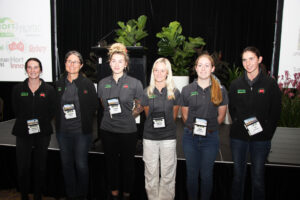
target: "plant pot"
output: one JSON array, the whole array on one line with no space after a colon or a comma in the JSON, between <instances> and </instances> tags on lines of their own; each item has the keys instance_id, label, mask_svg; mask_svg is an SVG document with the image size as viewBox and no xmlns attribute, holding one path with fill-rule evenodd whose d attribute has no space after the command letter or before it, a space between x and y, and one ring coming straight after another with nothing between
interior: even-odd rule
<instances>
[{"instance_id":1,"label":"plant pot","mask_svg":"<svg viewBox=\"0 0 300 200\"><path fill-rule=\"evenodd\" d=\"M272 140L271 143L272 144L270 153L268 159L268 161L273 163L290 164L300 164L300 147L299 143L300 139L300 128L281 127L277 127Z\"/></svg>"},{"instance_id":2,"label":"plant pot","mask_svg":"<svg viewBox=\"0 0 300 200\"><path fill-rule=\"evenodd\" d=\"M173 76L173 78L176 88L181 92L183 87L189 84L189 76ZM179 108L178 114L178 118L181 118L181 111Z\"/></svg>"}]
</instances>

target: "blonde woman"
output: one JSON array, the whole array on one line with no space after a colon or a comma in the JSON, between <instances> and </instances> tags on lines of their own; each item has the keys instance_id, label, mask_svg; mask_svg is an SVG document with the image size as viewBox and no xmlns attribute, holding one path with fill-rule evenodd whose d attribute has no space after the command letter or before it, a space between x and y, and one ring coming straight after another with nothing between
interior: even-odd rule
<instances>
[{"instance_id":1,"label":"blonde woman","mask_svg":"<svg viewBox=\"0 0 300 200\"><path fill-rule=\"evenodd\" d=\"M109 49L109 64L112 71L112 75L101 80L98 85L98 95L104 108L103 116L100 127L106 162L107 172L110 191L110 199L119 199L121 195L119 193L119 180L123 180L121 184L123 193L123 199L130 199L130 195L133 189L134 179L134 158L137 139L135 117L144 110L140 105L140 101L142 97L143 91L142 85L140 81L127 75L125 71L128 67L129 59L126 48L122 43L114 43ZM120 170L121 175L118 174Z\"/></svg>"},{"instance_id":2,"label":"blonde woman","mask_svg":"<svg viewBox=\"0 0 300 200\"><path fill-rule=\"evenodd\" d=\"M186 160L187 172L187 188L189 200L198 200L198 176L200 172L201 186L201 200L206 200L210 199L213 183L213 168L219 147L219 138L218 127L224 120L228 102L227 92L224 87L220 85L216 78L212 74L215 68L213 58L207 54L203 54L198 57L195 63L195 70L198 77L194 82L183 88L182 93L182 118L185 124L183 139L183 149Z\"/></svg>"},{"instance_id":3,"label":"blonde woman","mask_svg":"<svg viewBox=\"0 0 300 200\"><path fill-rule=\"evenodd\" d=\"M171 65L168 59L164 58L160 58L155 61L152 70L149 88L145 89L142 104L144 108L146 116L146 120L144 125L143 142L143 159L145 163L145 184L147 195L149 200L158 200L162 199L166 200L170 200L174 199L175 193L175 182L177 161L176 150L176 126L175 122L180 103L180 93L175 87L172 78L172 74Z\"/></svg>"}]
</instances>

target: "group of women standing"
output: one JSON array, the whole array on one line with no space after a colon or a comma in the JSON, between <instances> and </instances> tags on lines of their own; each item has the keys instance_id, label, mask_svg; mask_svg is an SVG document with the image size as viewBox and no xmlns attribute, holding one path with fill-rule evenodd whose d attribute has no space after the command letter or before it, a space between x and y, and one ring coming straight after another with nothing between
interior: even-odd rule
<instances>
[{"instance_id":1,"label":"group of women standing","mask_svg":"<svg viewBox=\"0 0 300 200\"><path fill-rule=\"evenodd\" d=\"M127 75L129 60L126 48L123 44L116 43L109 47L109 64L113 74L101 80L98 85L98 99L93 83L79 73L83 63L82 55L75 51L71 51L66 54L65 61L66 74L55 84L55 89L41 79L42 65L38 59L30 57L24 65L29 78L13 89L13 104L17 119L12 133L17 136L17 159L20 189L22 200L28 199L30 176L30 162L31 151L34 150L34 200L41 199L46 166L46 156L52 130L50 121L56 114L56 136L59 144L66 192L68 199L86 199L88 191L88 151L92 141L92 130L93 116L97 108L99 99L104 111L100 127L104 152L110 200L129 199L133 191L134 177L134 158L137 139L135 117L144 110L146 117L143 136L143 160L145 164L145 186L148 200L171 200L175 198L176 159L176 119L180 106L184 123L183 146L184 154L186 159L188 200L196 200L200 195L202 200L210 199L213 186L213 168L219 149L219 126L224 120L228 103L233 121L231 132L231 142L234 165L234 175L232 187L232 199L243 199L243 193L247 152L251 153L252 171L252 199L264 199L264 165L270 148L270 144L280 112L280 92L275 80L269 78L262 74L258 66L262 59L256 47L247 47L242 54L242 59L245 70L244 76L233 82L228 95L226 90L213 74L215 68L213 58L207 54L200 55L193 66L198 76L192 83L183 88L181 94L175 86L172 75L171 65L168 59L160 58L155 61L152 68L149 86L143 90L141 82ZM198 178L200 174L200 192L198 195Z\"/></svg>"}]
</instances>

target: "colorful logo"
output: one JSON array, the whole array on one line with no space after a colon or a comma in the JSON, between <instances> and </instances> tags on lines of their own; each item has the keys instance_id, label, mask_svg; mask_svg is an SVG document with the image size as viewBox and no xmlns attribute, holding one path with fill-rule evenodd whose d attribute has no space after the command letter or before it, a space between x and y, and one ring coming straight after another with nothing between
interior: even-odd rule
<instances>
[{"instance_id":1,"label":"colorful logo","mask_svg":"<svg viewBox=\"0 0 300 200\"><path fill-rule=\"evenodd\" d=\"M86 90L84 90L83 93L86 94L89 92Z\"/></svg>"},{"instance_id":2,"label":"colorful logo","mask_svg":"<svg viewBox=\"0 0 300 200\"><path fill-rule=\"evenodd\" d=\"M15 42L11 42L13 43L9 44L9 50L11 51L18 50L23 52L24 50L24 45L21 41L17 43Z\"/></svg>"},{"instance_id":3,"label":"colorful logo","mask_svg":"<svg viewBox=\"0 0 300 200\"><path fill-rule=\"evenodd\" d=\"M258 93L262 94L266 93L265 92L264 88L260 88L258 91Z\"/></svg>"},{"instance_id":4,"label":"colorful logo","mask_svg":"<svg viewBox=\"0 0 300 200\"><path fill-rule=\"evenodd\" d=\"M109 84L107 84L103 87L107 88L111 88L111 85Z\"/></svg>"},{"instance_id":5,"label":"colorful logo","mask_svg":"<svg viewBox=\"0 0 300 200\"><path fill-rule=\"evenodd\" d=\"M13 20L7 17L3 17L5 18L0 18L0 37L14 37L15 24Z\"/></svg>"},{"instance_id":6,"label":"colorful logo","mask_svg":"<svg viewBox=\"0 0 300 200\"><path fill-rule=\"evenodd\" d=\"M192 91L194 92L191 92L190 96L194 96L199 94L198 93L197 91Z\"/></svg>"},{"instance_id":7,"label":"colorful logo","mask_svg":"<svg viewBox=\"0 0 300 200\"><path fill-rule=\"evenodd\" d=\"M246 90L244 89L238 89L237 92L239 94L245 94L246 92Z\"/></svg>"},{"instance_id":8,"label":"colorful logo","mask_svg":"<svg viewBox=\"0 0 300 200\"><path fill-rule=\"evenodd\" d=\"M40 97L45 97L45 93L40 93Z\"/></svg>"},{"instance_id":9,"label":"colorful logo","mask_svg":"<svg viewBox=\"0 0 300 200\"><path fill-rule=\"evenodd\" d=\"M126 83L125 85L124 83L123 88L128 88L129 87Z\"/></svg>"}]
</instances>

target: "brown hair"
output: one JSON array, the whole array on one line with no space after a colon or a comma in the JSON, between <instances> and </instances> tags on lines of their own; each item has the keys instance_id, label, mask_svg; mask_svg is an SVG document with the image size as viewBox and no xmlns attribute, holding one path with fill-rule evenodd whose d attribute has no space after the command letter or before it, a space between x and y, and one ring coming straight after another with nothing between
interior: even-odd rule
<instances>
[{"instance_id":1,"label":"brown hair","mask_svg":"<svg viewBox=\"0 0 300 200\"><path fill-rule=\"evenodd\" d=\"M211 75L211 102L215 105L217 106L223 101L220 83L219 80L216 79L214 75ZM197 59L196 58L195 67L196 69L197 65L197 64L200 58L205 57L211 62L212 67L216 67L215 66L214 62L215 63L213 59L209 54L206 53L199 55Z\"/></svg>"}]
</instances>

